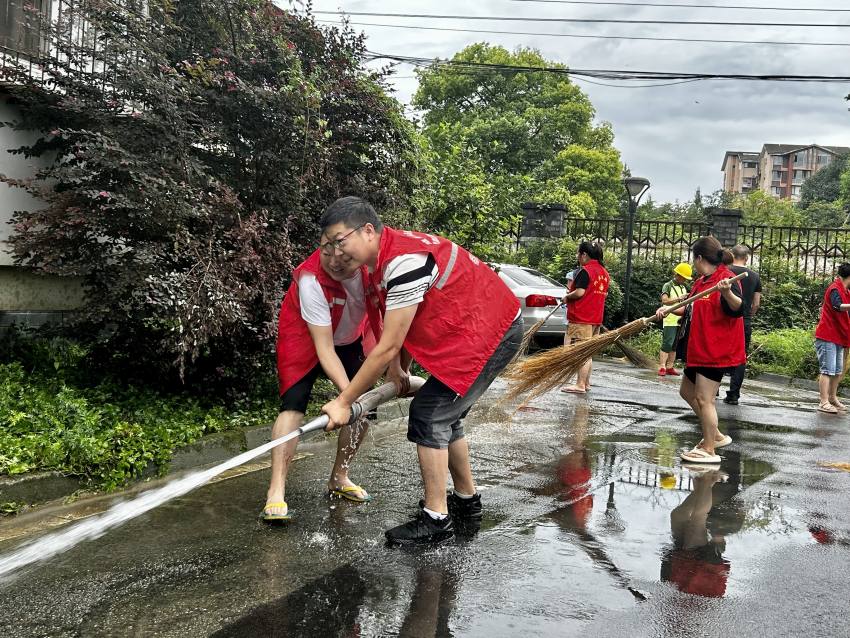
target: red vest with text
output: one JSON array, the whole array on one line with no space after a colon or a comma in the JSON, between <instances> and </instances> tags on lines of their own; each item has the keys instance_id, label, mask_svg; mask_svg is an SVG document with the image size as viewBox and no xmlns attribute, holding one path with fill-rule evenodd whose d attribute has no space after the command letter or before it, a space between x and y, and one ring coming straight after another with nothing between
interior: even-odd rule
<instances>
[{"instance_id":1,"label":"red vest with text","mask_svg":"<svg viewBox=\"0 0 850 638\"><path fill-rule=\"evenodd\" d=\"M826 290L821 310L820 319L815 332L815 338L837 344L843 347L850 347L850 313L834 310L830 301L831 292L835 289L840 294L842 304L850 304L850 294L839 277Z\"/></svg>"},{"instance_id":2,"label":"red vest with text","mask_svg":"<svg viewBox=\"0 0 850 638\"><path fill-rule=\"evenodd\" d=\"M302 319L298 285L299 277L306 272L315 275L324 294L331 312L331 328L334 332L339 324L347 298L346 290L341 283L332 279L321 266L319 251L317 250L293 271L292 282L282 302L279 315L278 334L276 346L277 364L281 395L301 379L319 362L317 353L306 322ZM365 292L368 285L368 272L363 266L360 270ZM361 334L367 332L367 327L374 326L364 318ZM373 328L372 333L380 331Z\"/></svg>"},{"instance_id":3,"label":"red vest with text","mask_svg":"<svg viewBox=\"0 0 850 638\"><path fill-rule=\"evenodd\" d=\"M590 282L585 290L585 294L581 298L569 302L567 306L567 316L570 323L601 325L603 321L605 301L609 287L610 279L608 272L597 260L591 260L582 267L588 274ZM574 279L570 287L570 291L575 289Z\"/></svg>"},{"instance_id":4,"label":"red vest with text","mask_svg":"<svg viewBox=\"0 0 850 638\"><path fill-rule=\"evenodd\" d=\"M464 249L444 238L423 233L396 230L385 226L382 232L376 266L371 276L371 285L367 295L367 307L371 313L385 312L386 291L380 288L384 270L392 259L407 254L428 252L435 259L439 272L438 279L425 294L404 341L404 347L423 368L459 395L465 395L519 313L519 301L489 266Z\"/></svg>"},{"instance_id":5,"label":"red vest with text","mask_svg":"<svg viewBox=\"0 0 850 638\"><path fill-rule=\"evenodd\" d=\"M715 291L709 295L693 302L691 321L687 345L686 366L693 367L725 368L737 366L746 362L743 317L730 317L723 310L720 291ZM698 279L689 294L694 295L714 286L721 280L736 276L722 263L712 275ZM741 293L739 288L736 293L739 297Z\"/></svg>"}]
</instances>

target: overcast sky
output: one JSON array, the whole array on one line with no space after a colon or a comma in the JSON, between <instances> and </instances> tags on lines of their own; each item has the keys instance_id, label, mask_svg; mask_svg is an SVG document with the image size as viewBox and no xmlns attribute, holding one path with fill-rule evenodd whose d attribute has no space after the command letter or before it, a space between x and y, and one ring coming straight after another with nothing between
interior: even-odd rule
<instances>
[{"instance_id":1,"label":"overcast sky","mask_svg":"<svg viewBox=\"0 0 850 638\"><path fill-rule=\"evenodd\" d=\"M599 120L612 123L616 145L633 174L647 177L652 183L651 194L656 201L689 200L698 186L706 193L721 187L721 164L726 150L759 151L763 143L819 144L850 146L850 104L843 99L850 91L850 85L720 81L698 82L659 88L610 88L574 79L591 98ZM383 53L448 58L471 42L484 41L511 49L528 45L539 49L545 58L576 68L714 73L850 75L850 47L778 46L769 45L642 41L433 31L371 26L354 26L366 33L368 49ZM850 13L843 13L654 7L598 6L500 0L392 0L313 0L314 11L329 11L543 17L745 22L820 23L850 25ZM590 24L351 17L351 22L569 34L702 38L707 39L830 42L850 42L850 28ZM662 3L834 8L850 9L848 0L653 0ZM410 66L400 65L393 83L399 100L407 104L417 85ZM317 15L317 20L337 20L335 16Z\"/></svg>"}]
</instances>

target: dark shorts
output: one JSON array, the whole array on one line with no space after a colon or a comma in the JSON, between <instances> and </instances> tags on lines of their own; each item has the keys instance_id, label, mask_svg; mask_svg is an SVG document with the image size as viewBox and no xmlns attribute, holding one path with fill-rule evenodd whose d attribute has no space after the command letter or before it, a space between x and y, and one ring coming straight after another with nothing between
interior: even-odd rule
<instances>
[{"instance_id":1,"label":"dark shorts","mask_svg":"<svg viewBox=\"0 0 850 638\"><path fill-rule=\"evenodd\" d=\"M520 317L510 326L494 352L465 396L460 396L432 375L416 394L410 406L408 433L408 440L426 447L445 450L452 442L464 437L462 421L478 398L482 395L511 360L519 349L523 336L523 323Z\"/></svg>"},{"instance_id":2,"label":"dark shorts","mask_svg":"<svg viewBox=\"0 0 850 638\"><path fill-rule=\"evenodd\" d=\"M319 375L323 373L321 364L317 363L310 371L283 394L280 399L280 411L296 411L305 413L310 400L312 388ZM354 377L365 359L361 339L350 344L341 346L335 346L335 351L341 362L350 380Z\"/></svg>"},{"instance_id":3,"label":"dark shorts","mask_svg":"<svg viewBox=\"0 0 850 638\"><path fill-rule=\"evenodd\" d=\"M661 352L669 353L674 352L676 343L676 338L678 330L678 326L663 326L662 339Z\"/></svg>"},{"instance_id":4,"label":"dark shorts","mask_svg":"<svg viewBox=\"0 0 850 638\"><path fill-rule=\"evenodd\" d=\"M722 382L723 375L730 371L728 368L717 368L709 367L694 366L684 368L684 374L692 383L696 384L696 375L699 374L712 381L718 383Z\"/></svg>"}]
</instances>

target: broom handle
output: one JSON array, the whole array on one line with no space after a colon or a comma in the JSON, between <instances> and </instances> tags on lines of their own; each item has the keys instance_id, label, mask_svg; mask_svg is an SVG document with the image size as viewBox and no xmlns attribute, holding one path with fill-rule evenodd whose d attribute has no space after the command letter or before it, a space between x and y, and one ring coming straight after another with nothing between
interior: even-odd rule
<instances>
[{"instance_id":1,"label":"broom handle","mask_svg":"<svg viewBox=\"0 0 850 638\"><path fill-rule=\"evenodd\" d=\"M711 294L719 289L719 283L705 290L682 301L672 305L668 306L669 310L668 314L678 309L686 306L701 298ZM728 279L729 282L735 282L747 277L748 273L746 271L736 276ZM644 318L644 322L653 321L658 321L657 317L653 316Z\"/></svg>"}]
</instances>

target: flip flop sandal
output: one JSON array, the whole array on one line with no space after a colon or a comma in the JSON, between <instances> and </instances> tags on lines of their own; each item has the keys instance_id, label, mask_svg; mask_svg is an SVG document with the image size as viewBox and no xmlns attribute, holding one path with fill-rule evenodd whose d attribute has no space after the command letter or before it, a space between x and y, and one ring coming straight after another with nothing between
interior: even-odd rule
<instances>
[{"instance_id":1,"label":"flip flop sandal","mask_svg":"<svg viewBox=\"0 0 850 638\"><path fill-rule=\"evenodd\" d=\"M720 456L715 454L713 455L700 448L694 448L691 450L680 453L680 458L684 461L691 463L714 464L720 464L722 460Z\"/></svg>"},{"instance_id":2,"label":"flip flop sandal","mask_svg":"<svg viewBox=\"0 0 850 638\"><path fill-rule=\"evenodd\" d=\"M848 411L848 406L841 404L831 403L830 401L830 404L834 407L840 412L844 412Z\"/></svg>"},{"instance_id":3,"label":"flip flop sandal","mask_svg":"<svg viewBox=\"0 0 850 638\"><path fill-rule=\"evenodd\" d=\"M282 523L291 521L292 519L291 511L289 511L286 502L268 502L260 512L259 516L264 522L271 523ZM269 507L287 507L287 511L286 514L274 514L266 511Z\"/></svg>"},{"instance_id":4,"label":"flip flop sandal","mask_svg":"<svg viewBox=\"0 0 850 638\"><path fill-rule=\"evenodd\" d=\"M365 498L357 495L355 493L360 492L365 493L365 491L362 487L355 485L345 486L333 489L329 489L328 496L333 497L342 498L359 503L363 503L372 500L372 496L368 494Z\"/></svg>"},{"instance_id":5,"label":"flip flop sandal","mask_svg":"<svg viewBox=\"0 0 850 638\"><path fill-rule=\"evenodd\" d=\"M831 404L827 403L824 404L820 404L817 409L818 411L830 414L838 414L839 410Z\"/></svg>"},{"instance_id":6,"label":"flip flop sandal","mask_svg":"<svg viewBox=\"0 0 850 638\"><path fill-rule=\"evenodd\" d=\"M581 390L577 388L574 387L576 386L569 386L571 387L561 388L561 392L573 394L577 394L581 395L586 394L586 390Z\"/></svg>"},{"instance_id":7,"label":"flip flop sandal","mask_svg":"<svg viewBox=\"0 0 850 638\"><path fill-rule=\"evenodd\" d=\"M715 441L714 448L722 448L727 446L733 443L733 439L728 435L724 435L723 439L719 441ZM704 441L704 438L700 442L701 445Z\"/></svg>"}]
</instances>

